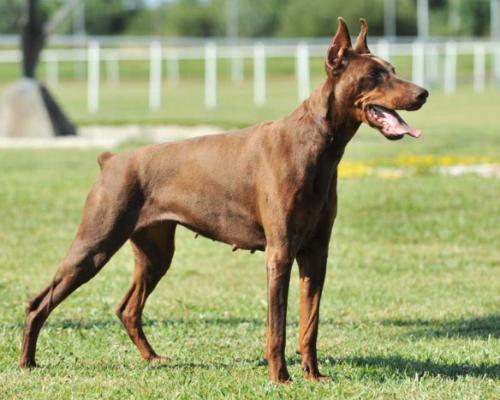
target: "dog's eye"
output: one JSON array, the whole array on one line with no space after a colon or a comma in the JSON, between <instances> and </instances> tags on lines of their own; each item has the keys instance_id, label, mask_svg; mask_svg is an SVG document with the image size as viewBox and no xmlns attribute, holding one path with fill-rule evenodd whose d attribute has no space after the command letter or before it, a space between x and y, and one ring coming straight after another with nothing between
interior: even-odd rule
<instances>
[{"instance_id":1,"label":"dog's eye","mask_svg":"<svg viewBox=\"0 0 500 400\"><path fill-rule=\"evenodd\" d=\"M375 69L370 72L370 77L374 79L378 79L382 77L383 71L382 71L379 69Z\"/></svg>"}]
</instances>

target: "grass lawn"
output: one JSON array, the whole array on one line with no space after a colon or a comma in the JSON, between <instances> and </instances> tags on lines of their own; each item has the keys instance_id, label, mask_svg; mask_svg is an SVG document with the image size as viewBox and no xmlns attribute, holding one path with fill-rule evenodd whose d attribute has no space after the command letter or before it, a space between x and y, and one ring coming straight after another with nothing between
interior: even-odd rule
<instances>
[{"instance_id":1,"label":"grass lawn","mask_svg":"<svg viewBox=\"0 0 500 400\"><path fill-rule=\"evenodd\" d=\"M40 336L38 351L39 368L28 372L17 369L25 301L49 281L75 232L87 190L97 175L96 150L1 150L0 159L0 397L25 399L110 398L298 398L495 399L500 397L500 179L474 176L445 177L424 169L393 180L372 176L342 178L339 183L339 214L334 230L326 285L322 303L318 353L323 372L331 377L329 383L313 384L304 381L295 349L297 339L298 273L294 267L289 304L287 359L294 383L288 387L269 384L262 360L266 313L265 270L262 253L232 252L230 246L214 243L179 228L173 265L148 302L144 316L146 333L159 353L172 359L164 365L149 365L142 361L113 312L131 281L132 254L126 245L95 279L72 295L51 316ZM363 128L346 152L346 160L382 166L395 164L401 154L423 156L485 157L498 163L500 159L499 93L489 92L479 96L462 91L452 99L436 93L421 112L407 115L409 122L424 129L424 137L418 141L407 139L393 144L374 131ZM250 89L238 100L236 89L227 88L220 108L211 114L203 110L195 88L188 89L161 121L220 122L226 126L245 124L282 114L292 108L294 88L278 83L271 88L279 100L267 109L244 108L252 102ZM81 123L86 121L81 92L61 87L60 94ZM123 109L115 110L113 120L134 113L132 97L122 96ZM139 95L139 84L123 89Z\"/></svg>"}]
</instances>

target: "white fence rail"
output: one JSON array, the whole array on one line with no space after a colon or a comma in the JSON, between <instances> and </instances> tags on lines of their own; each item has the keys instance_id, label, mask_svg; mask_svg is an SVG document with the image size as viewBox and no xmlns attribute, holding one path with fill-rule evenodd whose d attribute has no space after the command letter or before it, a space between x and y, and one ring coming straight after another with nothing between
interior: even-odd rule
<instances>
[{"instance_id":1,"label":"white fence rail","mask_svg":"<svg viewBox=\"0 0 500 400\"><path fill-rule=\"evenodd\" d=\"M307 97L310 91L310 57L324 57L328 43L310 43L303 41L296 43L270 43L264 42L231 44L208 41L202 45L193 45L186 47L178 47L167 45L159 41L150 41L148 46L144 44L136 47L106 47L98 40L90 40L85 48L46 49L42 54L42 62L46 63L46 80L49 85L54 86L59 83L59 62L74 62L76 71L83 64L87 63L88 105L89 112L99 112L101 75L106 75L108 81L118 84L120 80L119 63L123 61L140 61L149 62L149 108L154 111L161 108L162 102L163 61L166 61L166 78L168 82L178 84L180 73L179 62L183 60L201 60L205 66L205 106L210 109L217 106L217 59L228 59L230 64L230 76L233 81L241 81L244 77L243 60L253 59L254 101L257 106L265 106L267 99L266 60L272 58L293 58L295 62L298 99L302 100ZM421 85L441 86L446 94L452 95L457 90L457 74L458 56L469 55L473 59L472 86L476 92L483 92L489 82L487 57L491 57L491 83L496 87L500 87L500 44L489 41L467 41L392 43L382 39L371 45L372 51L381 57L390 60L396 57L405 56L412 58L412 80ZM0 64L21 62L21 53L16 50L0 50ZM102 63L105 67L107 73L101 74Z\"/></svg>"}]
</instances>

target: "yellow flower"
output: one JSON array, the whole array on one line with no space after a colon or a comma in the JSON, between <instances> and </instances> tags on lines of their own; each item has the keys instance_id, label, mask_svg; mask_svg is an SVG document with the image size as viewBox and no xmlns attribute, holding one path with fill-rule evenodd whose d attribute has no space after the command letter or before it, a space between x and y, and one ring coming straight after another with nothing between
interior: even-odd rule
<instances>
[{"instance_id":1,"label":"yellow flower","mask_svg":"<svg viewBox=\"0 0 500 400\"><path fill-rule=\"evenodd\" d=\"M405 174L405 169L409 169L416 173L425 173L434 168L456 166L463 166L485 164L500 164L499 160L491 157L483 156L475 156L467 155L463 156L451 155L438 155L426 154L420 155L401 154L391 159L381 159L375 160L369 163L357 162L346 160L342 161L339 167L339 177L358 177L371 175L375 175L385 179L393 179L398 178Z\"/></svg>"},{"instance_id":2,"label":"yellow flower","mask_svg":"<svg viewBox=\"0 0 500 400\"><path fill-rule=\"evenodd\" d=\"M338 172L340 177L357 177L371 175L373 169L366 164L361 162L353 162L346 160L341 162L339 166Z\"/></svg>"}]
</instances>

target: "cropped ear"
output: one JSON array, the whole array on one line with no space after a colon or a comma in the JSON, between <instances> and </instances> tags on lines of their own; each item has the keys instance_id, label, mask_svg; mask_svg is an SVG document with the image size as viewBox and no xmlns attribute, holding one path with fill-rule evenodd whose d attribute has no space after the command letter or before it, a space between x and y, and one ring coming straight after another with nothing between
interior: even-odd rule
<instances>
[{"instance_id":1,"label":"cropped ear","mask_svg":"<svg viewBox=\"0 0 500 400\"><path fill-rule=\"evenodd\" d=\"M351 48L351 41L350 36L345 20L341 17L338 18L339 23L337 31L328 50L326 59L325 64L327 71L332 71L330 72L339 71L344 65L344 60L348 52L347 50Z\"/></svg>"},{"instance_id":2,"label":"cropped ear","mask_svg":"<svg viewBox=\"0 0 500 400\"><path fill-rule=\"evenodd\" d=\"M360 20L361 24L361 29L354 46L354 50L359 54L369 54L371 53L367 45L367 38L368 26L367 22L365 18L361 18Z\"/></svg>"}]
</instances>

